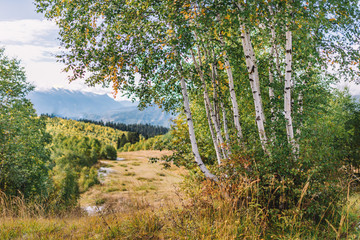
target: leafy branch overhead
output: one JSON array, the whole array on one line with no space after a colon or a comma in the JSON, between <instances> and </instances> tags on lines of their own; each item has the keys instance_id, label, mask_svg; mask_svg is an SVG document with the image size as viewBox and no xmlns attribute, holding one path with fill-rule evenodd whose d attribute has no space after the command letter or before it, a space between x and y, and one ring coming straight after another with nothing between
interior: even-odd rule
<instances>
[{"instance_id":1,"label":"leafy branch overhead","mask_svg":"<svg viewBox=\"0 0 360 240\"><path fill-rule=\"evenodd\" d=\"M359 77L359 53L357 49L359 25L359 11L356 1L349 0L335 1L269 1L265 0L249 2L228 0L224 1L207 0L203 1L157 1L149 0L127 1L116 1L36 0L38 11L43 12L47 18L55 20L60 28L60 37L64 52L58 58L66 64L66 70L72 73L70 80L82 78L90 85L112 86L115 95L120 91L138 98L141 105L155 103L168 110L179 109L182 95L189 125L190 139L193 135L193 151L200 167L202 162L197 152L196 139L194 135L191 112L187 106L188 98L187 87L190 91L190 96L202 92L209 124L218 161L229 158L235 140L245 150L249 136L243 133L242 125L244 121L241 111L245 104L253 105L258 135L264 154L271 157L273 144L277 136L275 123L282 119L294 160L298 157L300 148L302 117L306 110L303 106L313 78L348 76L347 79L357 81ZM229 98L236 138L227 131L226 105ZM245 96L249 96L250 91L254 100L245 101ZM221 121L220 115L226 116ZM332 66L337 72L331 71ZM224 134L226 141L222 140Z\"/></svg>"}]
</instances>

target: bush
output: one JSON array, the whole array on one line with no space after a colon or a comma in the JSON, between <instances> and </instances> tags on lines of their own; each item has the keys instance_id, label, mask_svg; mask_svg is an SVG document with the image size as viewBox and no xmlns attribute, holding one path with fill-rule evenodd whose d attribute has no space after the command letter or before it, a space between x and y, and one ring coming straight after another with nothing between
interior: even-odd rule
<instances>
[{"instance_id":1,"label":"bush","mask_svg":"<svg viewBox=\"0 0 360 240\"><path fill-rule=\"evenodd\" d=\"M51 204L55 207L61 208L74 207L77 203L77 201L80 195L78 183L78 178L76 173L72 167L68 164L65 165L58 165L52 170L53 176L53 180L54 186L52 196L53 204Z\"/></svg>"},{"instance_id":2,"label":"bush","mask_svg":"<svg viewBox=\"0 0 360 240\"><path fill-rule=\"evenodd\" d=\"M101 153L101 157L105 159L114 160L116 160L117 156L117 152L115 148L114 147L110 145L106 145L102 150Z\"/></svg>"},{"instance_id":3,"label":"bush","mask_svg":"<svg viewBox=\"0 0 360 240\"><path fill-rule=\"evenodd\" d=\"M88 167L84 167L81 172L80 175L79 182L80 192L84 192L88 190L91 187L96 184L99 184L100 182L98 178L97 168L92 167L89 169Z\"/></svg>"}]
</instances>

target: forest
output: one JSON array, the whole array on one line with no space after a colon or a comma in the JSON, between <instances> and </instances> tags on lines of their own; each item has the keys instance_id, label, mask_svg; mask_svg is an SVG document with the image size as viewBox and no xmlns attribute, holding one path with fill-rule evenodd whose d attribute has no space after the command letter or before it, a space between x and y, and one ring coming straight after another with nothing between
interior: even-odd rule
<instances>
[{"instance_id":1,"label":"forest","mask_svg":"<svg viewBox=\"0 0 360 240\"><path fill-rule=\"evenodd\" d=\"M169 130L168 128L161 126L156 126L149 124L127 124L115 122L107 122L99 121L84 119L79 119L79 121L88 123L92 123L97 125L110 127L116 129L129 132L135 132L141 135L145 138L150 138L158 135L162 135L166 134Z\"/></svg>"},{"instance_id":2,"label":"forest","mask_svg":"<svg viewBox=\"0 0 360 240\"><path fill-rule=\"evenodd\" d=\"M0 183L1 191L10 196L23 195L25 199L45 199L45 205L57 201L76 210L79 193L96 188L95 167L99 159L113 159L119 154L127 154L131 151L156 150L168 150L171 154L149 158L150 162L170 168L176 166L187 171L182 176L180 204L147 208L137 202L136 214L112 211L99 217L106 227L99 230L104 239L355 239L359 236L360 199L359 184L360 152L360 102L345 89L341 90L335 86L341 81L360 83L359 48L360 11L358 1L353 0L301 1L266 0L252 1L176 0L162 1L144 0L122 1L35 0L38 11L58 25L63 52L57 56L65 65L71 81L83 81L90 86L98 85L112 88L114 93L138 99L140 107L156 104L163 109L177 114L168 133L160 136L152 136L167 129L134 125L127 128L137 132L134 138L119 124L37 117L25 94L33 88L25 80L24 73L16 60L9 59L1 52L1 150ZM128 171L141 163L133 161L131 169L128 164L122 164L127 172L119 175L134 177L137 173ZM162 182L156 178L138 176L137 181ZM143 191L144 196L157 188L152 186ZM149 172L152 165L146 165ZM86 229L86 223L79 228Z\"/></svg>"}]
</instances>

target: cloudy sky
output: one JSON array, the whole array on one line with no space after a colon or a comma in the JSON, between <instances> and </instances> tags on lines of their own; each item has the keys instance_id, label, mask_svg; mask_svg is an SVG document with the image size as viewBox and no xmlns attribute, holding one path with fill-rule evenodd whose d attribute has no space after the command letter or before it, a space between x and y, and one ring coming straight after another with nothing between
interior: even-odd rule
<instances>
[{"instance_id":1,"label":"cloudy sky","mask_svg":"<svg viewBox=\"0 0 360 240\"><path fill-rule=\"evenodd\" d=\"M48 21L43 18L42 14L36 12L32 0L0 0L0 47L5 47L7 56L15 57L21 60L26 72L28 81L32 82L38 90L42 90L49 89L54 87L67 89L88 91L96 93L111 93L111 89L103 89L100 87L94 88L90 88L84 85L81 79L71 83L68 82L66 73L62 72L64 65L56 62L54 55L59 52L59 43L57 39L58 27L52 22ZM342 83L340 87L349 86L351 94L360 94L360 85L356 86L353 84L346 84Z\"/></svg>"},{"instance_id":2,"label":"cloudy sky","mask_svg":"<svg viewBox=\"0 0 360 240\"><path fill-rule=\"evenodd\" d=\"M45 90L55 87L76 90L88 91L98 93L112 93L111 89L104 89L100 87L92 88L85 86L81 80L70 83L68 82L66 73L62 72L64 65L60 63L57 63L54 55L59 52L58 29L55 23L45 20L41 13L36 13L34 5L31 0L0 0L0 47L4 47L6 55L20 59L22 64L25 69L28 81L34 84L38 90Z\"/></svg>"}]
</instances>

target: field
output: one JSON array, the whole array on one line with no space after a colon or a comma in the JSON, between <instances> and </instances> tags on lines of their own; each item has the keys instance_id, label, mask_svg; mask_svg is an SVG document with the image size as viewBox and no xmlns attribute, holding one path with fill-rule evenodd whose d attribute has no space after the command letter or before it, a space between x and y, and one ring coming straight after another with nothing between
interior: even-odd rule
<instances>
[{"instance_id":1,"label":"field","mask_svg":"<svg viewBox=\"0 0 360 240\"><path fill-rule=\"evenodd\" d=\"M102 184L95 186L81 196L80 203L81 207L104 205L106 210L127 212L133 204L140 202L152 208L157 208L167 204L173 204L177 202L177 194L179 194L179 184L182 180L182 175L186 174L186 170L173 166L168 169L164 169L163 165L156 163L149 163L149 157L158 157L171 153L168 151L139 151L135 152L130 152L120 153L117 157L125 159L120 161L102 160L101 163L100 173L107 171L107 176L100 176Z\"/></svg>"},{"instance_id":2,"label":"field","mask_svg":"<svg viewBox=\"0 0 360 240\"><path fill-rule=\"evenodd\" d=\"M102 213L94 214L88 214L84 211L76 211L64 216L54 216L50 217L40 216L31 216L27 213L24 205L24 215L20 217L12 217L4 216L0 218L0 239L114 239L134 239L139 238L152 239L154 233L160 230L162 225L154 212L162 212L179 204L179 184L182 180L182 175L186 174L186 170L175 167L164 169L160 163L149 163L148 158L153 157L159 157L164 154L169 154L169 151L141 151L137 152L122 153L118 156L125 159L121 161L101 161L102 168L111 169L109 174L104 178L102 183L93 187L81 196L80 207L84 208L89 206L96 210L102 209Z\"/></svg>"},{"instance_id":3,"label":"field","mask_svg":"<svg viewBox=\"0 0 360 240\"><path fill-rule=\"evenodd\" d=\"M0 239L166 239L326 239L330 236L334 239L359 239L359 221L360 211L359 194L348 195L348 204L344 207L343 215L337 227L329 223L324 225L311 225L297 213L281 216L273 226L269 225L269 220L263 209L250 205L244 208L237 208L229 202L212 194L202 195L203 188L192 185L192 192L200 192L187 199L181 188L185 175L189 173L184 169L173 166L166 169L159 163L149 163L149 158L172 153L169 151L139 151L119 153L118 157L123 159L118 161L100 160L101 184L94 186L81 195L79 206L78 210L62 215L50 215L33 214L20 202L18 206L23 208L18 216L12 217L3 213L0 217Z\"/></svg>"}]
</instances>

